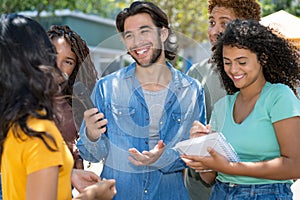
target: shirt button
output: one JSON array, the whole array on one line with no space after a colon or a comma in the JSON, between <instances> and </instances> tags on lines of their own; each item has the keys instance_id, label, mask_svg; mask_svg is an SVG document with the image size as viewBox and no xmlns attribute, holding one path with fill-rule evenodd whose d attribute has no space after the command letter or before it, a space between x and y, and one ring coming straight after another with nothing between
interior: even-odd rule
<instances>
[{"instance_id":1,"label":"shirt button","mask_svg":"<svg viewBox=\"0 0 300 200\"><path fill-rule=\"evenodd\" d=\"M160 124L161 125L164 123L161 121Z\"/></svg>"},{"instance_id":2,"label":"shirt button","mask_svg":"<svg viewBox=\"0 0 300 200\"><path fill-rule=\"evenodd\" d=\"M144 190L144 193L148 193L148 190Z\"/></svg>"},{"instance_id":3,"label":"shirt button","mask_svg":"<svg viewBox=\"0 0 300 200\"><path fill-rule=\"evenodd\" d=\"M119 115L122 115L122 112L120 110Z\"/></svg>"},{"instance_id":4,"label":"shirt button","mask_svg":"<svg viewBox=\"0 0 300 200\"><path fill-rule=\"evenodd\" d=\"M178 122L182 121L180 120L182 119L177 119Z\"/></svg>"}]
</instances>

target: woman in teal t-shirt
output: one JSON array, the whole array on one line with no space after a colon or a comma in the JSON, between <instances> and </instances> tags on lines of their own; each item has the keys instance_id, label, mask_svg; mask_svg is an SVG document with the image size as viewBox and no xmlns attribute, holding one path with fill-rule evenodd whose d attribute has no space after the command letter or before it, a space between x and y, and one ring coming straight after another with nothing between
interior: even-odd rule
<instances>
[{"instance_id":1,"label":"woman in teal t-shirt","mask_svg":"<svg viewBox=\"0 0 300 200\"><path fill-rule=\"evenodd\" d=\"M252 20L236 20L229 24L224 33L219 39L214 48L213 60L216 64L226 90L228 94L215 104L211 118L210 125L205 126L196 121L190 131L191 137L195 137L215 130L223 133L227 140L233 147L241 160L235 163L228 161L210 147L210 157L190 156L181 156L188 166L196 170L207 183L216 182L212 189L211 200L230 199L293 199L290 187L293 179L300 178L300 102L296 95L296 89L300 81L299 53L293 45L256 21ZM200 172L208 169L214 172Z\"/></svg>"}]
</instances>

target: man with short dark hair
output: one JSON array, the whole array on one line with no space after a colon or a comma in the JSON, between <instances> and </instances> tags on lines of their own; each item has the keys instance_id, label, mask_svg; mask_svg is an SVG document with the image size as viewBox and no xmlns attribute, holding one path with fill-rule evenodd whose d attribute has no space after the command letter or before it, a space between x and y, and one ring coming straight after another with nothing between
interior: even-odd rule
<instances>
[{"instance_id":1,"label":"man with short dark hair","mask_svg":"<svg viewBox=\"0 0 300 200\"><path fill-rule=\"evenodd\" d=\"M189 130L194 120L200 120L202 124L206 122L203 89L197 81L177 70L167 61L175 58L177 45L168 40L173 37L166 14L154 4L149 2L135 2L118 14L116 21L117 28L123 40L128 52L135 61L125 68L104 77L98 81L93 91L92 98L96 107L85 112L85 122L80 133L80 139L77 145L83 158L88 161L97 162L104 158L104 168L101 176L108 179L112 178L116 179L117 194L115 200L149 200L188 200L189 197L183 182L183 171L186 167L180 156L179 152L173 149L176 143L189 138Z\"/></svg>"}]
</instances>

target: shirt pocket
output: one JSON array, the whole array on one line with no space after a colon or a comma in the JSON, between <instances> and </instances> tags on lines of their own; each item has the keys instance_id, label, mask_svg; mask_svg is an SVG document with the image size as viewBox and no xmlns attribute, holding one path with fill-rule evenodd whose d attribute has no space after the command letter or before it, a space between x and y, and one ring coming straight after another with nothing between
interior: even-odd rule
<instances>
[{"instance_id":1,"label":"shirt pocket","mask_svg":"<svg viewBox=\"0 0 300 200\"><path fill-rule=\"evenodd\" d=\"M137 137L137 136L141 137L137 134L140 134L144 132L144 127L139 126L135 120L136 116L136 108L120 105L115 104L111 104L107 106L112 115L113 120L108 119L108 120L110 124L110 131L114 134L130 136Z\"/></svg>"},{"instance_id":2,"label":"shirt pocket","mask_svg":"<svg viewBox=\"0 0 300 200\"><path fill-rule=\"evenodd\" d=\"M175 124L179 124L180 125L182 124L191 118L192 114L191 112L183 112L179 113L173 112L172 114L171 112L171 117Z\"/></svg>"},{"instance_id":3,"label":"shirt pocket","mask_svg":"<svg viewBox=\"0 0 300 200\"><path fill-rule=\"evenodd\" d=\"M134 114L135 112L135 108L126 106L118 105L114 104L110 104L109 103L108 108L112 113L118 117L128 117Z\"/></svg>"},{"instance_id":4,"label":"shirt pocket","mask_svg":"<svg viewBox=\"0 0 300 200\"><path fill-rule=\"evenodd\" d=\"M162 136L163 140L167 143L171 143L172 142L176 143L182 140L188 139L189 137L189 131L191 127L191 125L193 121L191 118L192 117L192 113L190 112L174 112L170 114L170 118L167 128L166 126L163 132L162 131Z\"/></svg>"},{"instance_id":5,"label":"shirt pocket","mask_svg":"<svg viewBox=\"0 0 300 200\"><path fill-rule=\"evenodd\" d=\"M182 114L180 113L172 113L171 116L172 119L175 124L181 124L184 120L186 118L182 118Z\"/></svg>"}]
</instances>

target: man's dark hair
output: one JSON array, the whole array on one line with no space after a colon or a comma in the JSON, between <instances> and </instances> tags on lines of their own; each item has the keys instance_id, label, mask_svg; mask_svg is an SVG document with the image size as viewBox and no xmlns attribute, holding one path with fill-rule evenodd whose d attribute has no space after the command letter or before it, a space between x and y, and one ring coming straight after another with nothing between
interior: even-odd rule
<instances>
[{"instance_id":1,"label":"man's dark hair","mask_svg":"<svg viewBox=\"0 0 300 200\"><path fill-rule=\"evenodd\" d=\"M176 35L172 32L169 26L169 22L166 13L153 3L149 2L136 1L131 4L130 7L124 9L117 15L116 20L116 25L118 32L122 34L123 36L124 30L124 25L125 21L128 17L133 16L137 14L145 13L150 15L155 26L159 28L167 28L169 31L169 35L167 39L164 44L165 49L165 55L167 59L172 60L175 58L177 52L177 48L178 48Z\"/></svg>"}]
</instances>

